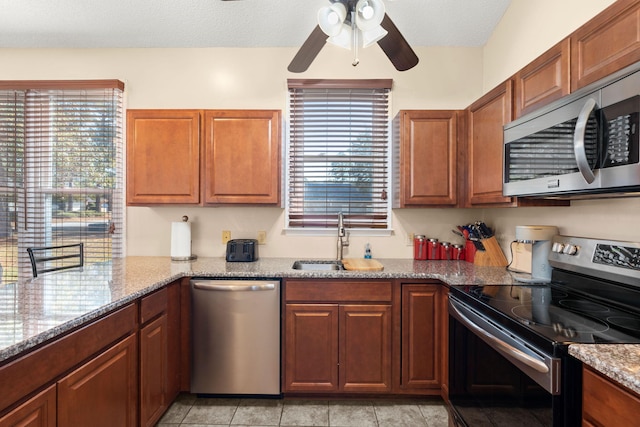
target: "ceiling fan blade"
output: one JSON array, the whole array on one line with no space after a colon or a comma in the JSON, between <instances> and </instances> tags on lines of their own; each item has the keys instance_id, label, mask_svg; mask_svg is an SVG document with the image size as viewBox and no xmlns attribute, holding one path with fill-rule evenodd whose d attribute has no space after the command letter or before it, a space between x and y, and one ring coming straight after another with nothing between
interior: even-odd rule
<instances>
[{"instance_id":1,"label":"ceiling fan blade","mask_svg":"<svg viewBox=\"0 0 640 427\"><path fill-rule=\"evenodd\" d=\"M291 62L288 67L289 72L298 73L306 71L325 44L328 36L323 31L318 24L303 44Z\"/></svg>"},{"instance_id":2,"label":"ceiling fan blade","mask_svg":"<svg viewBox=\"0 0 640 427\"><path fill-rule=\"evenodd\" d=\"M394 66L399 71L405 71L412 68L418 64L419 60L417 56L390 18L386 13L381 25L388 33L388 34L377 42Z\"/></svg>"}]
</instances>

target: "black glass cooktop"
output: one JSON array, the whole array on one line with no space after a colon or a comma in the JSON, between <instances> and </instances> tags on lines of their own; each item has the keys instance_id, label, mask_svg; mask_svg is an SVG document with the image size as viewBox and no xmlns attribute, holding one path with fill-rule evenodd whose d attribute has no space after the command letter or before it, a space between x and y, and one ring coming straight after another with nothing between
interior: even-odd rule
<instances>
[{"instance_id":1,"label":"black glass cooktop","mask_svg":"<svg viewBox=\"0 0 640 427\"><path fill-rule=\"evenodd\" d=\"M584 343L640 343L640 313L633 310L634 301L640 301L640 294L636 291L622 288L615 291L626 295L620 302L583 294L560 283L531 285L521 284L516 285L456 286L452 288L452 293L462 297L478 311L507 326L507 322L515 322L522 329L528 330L542 338L555 344ZM640 305L635 306L640 310Z\"/></svg>"}]
</instances>

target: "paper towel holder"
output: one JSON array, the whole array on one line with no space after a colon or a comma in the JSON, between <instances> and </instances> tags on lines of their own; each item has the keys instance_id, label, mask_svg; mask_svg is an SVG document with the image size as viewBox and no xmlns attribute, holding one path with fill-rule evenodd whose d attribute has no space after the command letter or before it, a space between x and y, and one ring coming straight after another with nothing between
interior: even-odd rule
<instances>
[{"instance_id":1,"label":"paper towel holder","mask_svg":"<svg viewBox=\"0 0 640 427\"><path fill-rule=\"evenodd\" d=\"M188 255L190 256L171 256L171 261L191 261L197 259L197 255L193 254ZM189 218L185 215L181 217L182 221L183 222L188 222ZM173 239L173 234L172 237Z\"/></svg>"}]
</instances>

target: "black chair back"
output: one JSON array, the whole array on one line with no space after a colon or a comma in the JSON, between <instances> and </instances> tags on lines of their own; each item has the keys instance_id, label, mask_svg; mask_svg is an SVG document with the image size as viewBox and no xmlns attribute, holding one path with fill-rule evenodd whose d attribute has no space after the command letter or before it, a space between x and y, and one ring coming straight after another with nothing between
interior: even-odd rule
<instances>
[{"instance_id":1,"label":"black chair back","mask_svg":"<svg viewBox=\"0 0 640 427\"><path fill-rule=\"evenodd\" d=\"M27 249L31 262L33 277L36 278L39 274L78 267L84 266L84 256L83 243L72 244L46 247L35 247Z\"/></svg>"}]
</instances>

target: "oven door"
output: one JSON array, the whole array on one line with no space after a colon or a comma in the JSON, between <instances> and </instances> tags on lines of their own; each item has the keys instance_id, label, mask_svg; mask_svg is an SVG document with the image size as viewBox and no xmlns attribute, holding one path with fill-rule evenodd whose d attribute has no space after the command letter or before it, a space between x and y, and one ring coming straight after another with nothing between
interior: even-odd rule
<instances>
[{"instance_id":1,"label":"oven door","mask_svg":"<svg viewBox=\"0 0 640 427\"><path fill-rule=\"evenodd\" d=\"M580 424L580 390L566 392L567 387L562 387L565 381L571 382L572 387L577 383L565 374L573 372L573 365L565 369L568 357L559 357L545 353L530 345L523 339L487 317L450 293L449 297L450 331L449 372L449 399L452 410L452 418L457 426L491 425L498 426L528 425L535 426L571 426Z\"/></svg>"}]
</instances>

